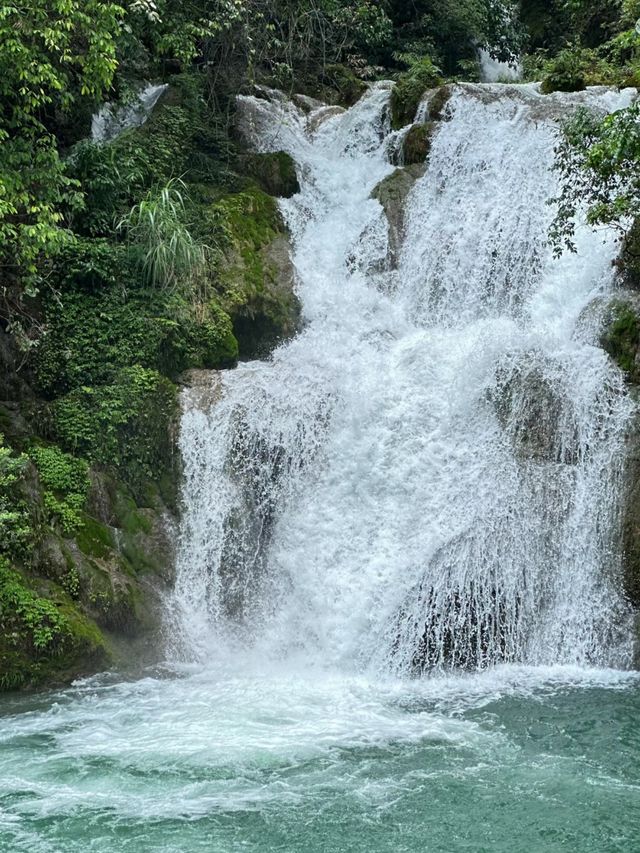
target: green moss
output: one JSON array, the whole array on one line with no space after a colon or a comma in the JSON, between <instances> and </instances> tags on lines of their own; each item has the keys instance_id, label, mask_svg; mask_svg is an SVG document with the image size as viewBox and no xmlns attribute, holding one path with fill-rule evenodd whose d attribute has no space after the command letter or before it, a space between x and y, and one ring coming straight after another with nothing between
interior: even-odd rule
<instances>
[{"instance_id":1,"label":"green moss","mask_svg":"<svg viewBox=\"0 0 640 853\"><path fill-rule=\"evenodd\" d=\"M156 372L135 366L121 370L111 384L97 387L82 387L55 401L51 407L53 428L60 442L71 451L78 453L93 462L116 469L136 489L147 479L156 476L171 464L173 445L170 429L178 411L176 386Z\"/></svg>"},{"instance_id":2,"label":"green moss","mask_svg":"<svg viewBox=\"0 0 640 853\"><path fill-rule=\"evenodd\" d=\"M403 159L405 165L411 165L424 163L430 152L431 144L432 124L413 124L407 134L403 143Z\"/></svg>"},{"instance_id":3,"label":"green moss","mask_svg":"<svg viewBox=\"0 0 640 853\"><path fill-rule=\"evenodd\" d=\"M92 557L104 558L108 557L114 547L114 538L113 531L109 527L84 513L82 519L82 525L79 531L76 533L75 540L81 551L86 555Z\"/></svg>"},{"instance_id":4,"label":"green moss","mask_svg":"<svg viewBox=\"0 0 640 853\"><path fill-rule=\"evenodd\" d=\"M224 251L217 273L224 291L225 308L232 315L234 333L239 342L241 355L247 357L263 356L274 343L293 332L297 326L299 306L293 291L292 274L287 243L283 235L283 226L276 200L255 186L243 192L227 196L214 206L213 215Z\"/></svg>"},{"instance_id":5,"label":"green moss","mask_svg":"<svg viewBox=\"0 0 640 853\"><path fill-rule=\"evenodd\" d=\"M640 218L637 218L628 232L625 238L620 264L624 280L626 286L635 290L640 289Z\"/></svg>"},{"instance_id":6,"label":"green moss","mask_svg":"<svg viewBox=\"0 0 640 853\"><path fill-rule=\"evenodd\" d=\"M640 325L637 314L627 303L618 303L612 306L612 320L601 337L601 343L603 347L627 375L630 381L635 382L640 381L640 371L636 361L640 344Z\"/></svg>"},{"instance_id":7,"label":"green moss","mask_svg":"<svg viewBox=\"0 0 640 853\"><path fill-rule=\"evenodd\" d=\"M414 120L418 107L423 96L426 91L442 84L442 80L439 71L433 64L429 56L414 63L407 72L400 76L392 92L391 99L392 125L395 129L399 129Z\"/></svg>"},{"instance_id":8,"label":"green moss","mask_svg":"<svg viewBox=\"0 0 640 853\"><path fill-rule=\"evenodd\" d=\"M109 382L119 370L135 364L175 377L189 368L218 367L231 364L237 355L237 344L233 338L231 321L215 297L215 292L209 282L203 302L187 292L150 289L140 285L138 270L120 250L105 255L99 250L100 264L95 263L95 244L103 241L82 240L60 258L55 277L60 292L45 301L47 333L40 343L33 366L38 389L48 396L57 396L81 386L91 386Z\"/></svg>"},{"instance_id":9,"label":"green moss","mask_svg":"<svg viewBox=\"0 0 640 853\"><path fill-rule=\"evenodd\" d=\"M256 181L262 190L273 196L288 198L297 193L300 189L296 172L295 162L291 156L283 151L269 153L251 154L243 155L239 162L239 166L242 171Z\"/></svg>"},{"instance_id":10,"label":"green moss","mask_svg":"<svg viewBox=\"0 0 640 853\"><path fill-rule=\"evenodd\" d=\"M64 589L51 583L41 584L37 590L34 582L5 562L0 562L0 689L9 689L67 680L84 672L91 672L108 661L109 653L106 641L96 624L82 615Z\"/></svg>"}]
</instances>

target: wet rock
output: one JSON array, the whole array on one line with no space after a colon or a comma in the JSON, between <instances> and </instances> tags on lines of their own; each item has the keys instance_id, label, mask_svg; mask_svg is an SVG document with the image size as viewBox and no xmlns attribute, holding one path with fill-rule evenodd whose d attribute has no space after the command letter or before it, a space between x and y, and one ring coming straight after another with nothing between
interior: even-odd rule
<instances>
[{"instance_id":1,"label":"wet rock","mask_svg":"<svg viewBox=\"0 0 640 853\"><path fill-rule=\"evenodd\" d=\"M623 566L625 591L630 601L635 607L640 608L640 416L635 416L630 427L627 444L627 452L625 468L625 487L623 509Z\"/></svg>"},{"instance_id":2,"label":"wet rock","mask_svg":"<svg viewBox=\"0 0 640 853\"><path fill-rule=\"evenodd\" d=\"M401 151L403 165L407 165L424 164L430 152L433 129L433 123L425 124L413 124L404 138Z\"/></svg>"},{"instance_id":3,"label":"wet rock","mask_svg":"<svg viewBox=\"0 0 640 853\"><path fill-rule=\"evenodd\" d=\"M325 106L323 102L310 96L298 93L293 95L292 98L293 103L304 112L308 114Z\"/></svg>"},{"instance_id":4,"label":"wet rock","mask_svg":"<svg viewBox=\"0 0 640 853\"><path fill-rule=\"evenodd\" d=\"M397 269L399 253L404 235L404 227L405 203L408 195L416 180L424 174L426 168L424 164L415 164L406 168L398 168L375 187L372 193L372 197L379 201L385 212L388 221L389 231L389 264L391 269Z\"/></svg>"},{"instance_id":5,"label":"wet rock","mask_svg":"<svg viewBox=\"0 0 640 853\"><path fill-rule=\"evenodd\" d=\"M323 107L314 112L308 119L307 128L310 134L315 133L321 125L334 116L341 115L346 111L342 106L323 106Z\"/></svg>"},{"instance_id":6,"label":"wet rock","mask_svg":"<svg viewBox=\"0 0 640 853\"><path fill-rule=\"evenodd\" d=\"M603 348L625 373L628 381L634 384L640 383L640 295L622 291L610 302L605 311L600 342Z\"/></svg>"},{"instance_id":7,"label":"wet rock","mask_svg":"<svg viewBox=\"0 0 640 853\"><path fill-rule=\"evenodd\" d=\"M190 370L181 376L181 382L185 387L182 395L183 407L187 410L197 409L205 413L209 411L213 405L221 399L222 393L222 375L219 371L207 370Z\"/></svg>"},{"instance_id":8,"label":"wet rock","mask_svg":"<svg viewBox=\"0 0 640 853\"><path fill-rule=\"evenodd\" d=\"M448 117L446 111L447 105L454 91L454 87L450 83L429 91L424 95L423 102L428 120L436 122L446 120Z\"/></svg>"},{"instance_id":9,"label":"wet rock","mask_svg":"<svg viewBox=\"0 0 640 853\"><path fill-rule=\"evenodd\" d=\"M579 450L577 438L571 420L570 413L565 411L561 390L555 386L541 365L521 365L499 377L493 397L496 413L501 424L511 440L516 455L523 461L547 462L569 464L576 464L579 460Z\"/></svg>"},{"instance_id":10,"label":"wet rock","mask_svg":"<svg viewBox=\"0 0 640 853\"><path fill-rule=\"evenodd\" d=\"M300 305L295 292L295 277L289 242L277 204L272 197L257 188L224 197L213 209L224 227L227 245L219 269L219 279L223 289L224 305L232 319L234 333L238 341L240 358L257 358L267 356L277 344L295 335L300 323Z\"/></svg>"},{"instance_id":11,"label":"wet rock","mask_svg":"<svg viewBox=\"0 0 640 853\"><path fill-rule=\"evenodd\" d=\"M640 218L637 218L626 235L623 244L623 249L619 259L618 264L624 286L634 291L640 291Z\"/></svg>"}]
</instances>

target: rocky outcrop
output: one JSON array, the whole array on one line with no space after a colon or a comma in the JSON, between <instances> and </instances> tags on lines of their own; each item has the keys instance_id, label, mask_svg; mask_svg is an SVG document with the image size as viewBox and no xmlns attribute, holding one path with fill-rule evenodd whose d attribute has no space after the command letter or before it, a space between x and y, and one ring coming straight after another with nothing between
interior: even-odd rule
<instances>
[{"instance_id":1,"label":"rocky outcrop","mask_svg":"<svg viewBox=\"0 0 640 853\"><path fill-rule=\"evenodd\" d=\"M296 172L295 162L291 156L282 150L278 152L244 154L239 159L239 167L242 172L255 180L262 190L273 196L288 198L297 193L300 189Z\"/></svg>"},{"instance_id":2,"label":"rocky outcrop","mask_svg":"<svg viewBox=\"0 0 640 853\"><path fill-rule=\"evenodd\" d=\"M300 322L300 306L294 289L295 279L288 238L277 204L273 198L256 187L227 196L214 206L214 213L224 236L223 258L219 266L219 275L224 295L224 307L231 316L241 358L254 358L267 355L277 344L295 334Z\"/></svg>"},{"instance_id":3,"label":"rocky outcrop","mask_svg":"<svg viewBox=\"0 0 640 853\"><path fill-rule=\"evenodd\" d=\"M535 353L532 362L527 361L500 375L492 398L499 422L509 437L516 457L523 461L572 464L578 461L577 441L563 403L562 389L556 387L541 364L535 364Z\"/></svg>"},{"instance_id":4,"label":"rocky outcrop","mask_svg":"<svg viewBox=\"0 0 640 853\"><path fill-rule=\"evenodd\" d=\"M424 164L415 164L405 168L398 168L377 185L372 193L372 197L379 201L383 208L388 222L388 243L389 249L388 260L391 269L396 269L398 264L398 258L404 234L404 219L405 203L408 195L416 180L424 174L425 168Z\"/></svg>"}]
</instances>

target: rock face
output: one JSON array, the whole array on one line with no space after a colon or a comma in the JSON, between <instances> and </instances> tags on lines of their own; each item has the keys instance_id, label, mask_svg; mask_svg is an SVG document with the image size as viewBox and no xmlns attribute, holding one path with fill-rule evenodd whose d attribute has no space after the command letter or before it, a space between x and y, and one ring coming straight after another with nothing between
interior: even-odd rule
<instances>
[{"instance_id":1,"label":"rock face","mask_svg":"<svg viewBox=\"0 0 640 853\"><path fill-rule=\"evenodd\" d=\"M601 337L601 345L625 373L629 382L636 385L640 380L640 295L632 292L621 292L620 296L610 303L606 311L603 331Z\"/></svg>"},{"instance_id":2,"label":"rock face","mask_svg":"<svg viewBox=\"0 0 640 853\"><path fill-rule=\"evenodd\" d=\"M296 172L295 163L292 157L284 151L269 153L254 153L242 155L239 162L240 169L249 176L255 179L261 189L272 196L288 198L297 193L300 189Z\"/></svg>"},{"instance_id":3,"label":"rock face","mask_svg":"<svg viewBox=\"0 0 640 853\"><path fill-rule=\"evenodd\" d=\"M630 426L627 445L625 494L623 508L623 556L625 590L634 607L640 608L640 295L632 291L620 291L605 310L601 341L603 347L626 374L629 392L636 401L639 409ZM627 274L623 272L623 280L627 283Z\"/></svg>"},{"instance_id":4,"label":"rock face","mask_svg":"<svg viewBox=\"0 0 640 853\"><path fill-rule=\"evenodd\" d=\"M398 257L404 234L404 210L407 197L416 180L424 174L426 167L422 164L416 164L405 168L398 168L377 185L371 196L379 201L385 212L389 227L388 241L389 249L389 264L391 269L396 269L398 264Z\"/></svg>"},{"instance_id":5,"label":"rock face","mask_svg":"<svg viewBox=\"0 0 640 853\"><path fill-rule=\"evenodd\" d=\"M295 277L290 255L290 246L278 207L273 198L256 187L240 193L226 196L214 206L214 212L225 234L224 256L219 268L219 275L224 294L224 307L232 318L234 333L238 341L241 359L265 356L280 342L294 335L300 323L300 306L294 290Z\"/></svg>"},{"instance_id":6,"label":"rock face","mask_svg":"<svg viewBox=\"0 0 640 853\"><path fill-rule=\"evenodd\" d=\"M524 461L571 464L577 461L577 451L572 441L566 442L566 430L561 429L565 415L559 389L554 386L539 365L523 362L522 366L517 366L507 374L498 377L498 394L493 401L499 421L508 434L517 457Z\"/></svg>"},{"instance_id":7,"label":"rock face","mask_svg":"<svg viewBox=\"0 0 640 853\"><path fill-rule=\"evenodd\" d=\"M627 596L634 607L640 609L640 295L632 290L621 290L605 309L600 342L602 346L625 373L629 392L637 405L637 412L630 425L627 440L627 453L625 471L625 489L622 520L624 585ZM628 285L628 274L623 268L622 281ZM638 624L640 637L640 618Z\"/></svg>"},{"instance_id":8,"label":"rock face","mask_svg":"<svg viewBox=\"0 0 640 853\"><path fill-rule=\"evenodd\" d=\"M431 137L433 130L433 123L430 122L426 124L413 124L403 140L402 151L403 165L407 165L424 164L429 154L431 145Z\"/></svg>"}]
</instances>

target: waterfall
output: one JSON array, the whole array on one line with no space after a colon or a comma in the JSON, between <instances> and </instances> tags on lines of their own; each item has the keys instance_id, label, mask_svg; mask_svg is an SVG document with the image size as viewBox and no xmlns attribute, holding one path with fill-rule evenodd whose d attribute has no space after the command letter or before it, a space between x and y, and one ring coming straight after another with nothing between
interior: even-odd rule
<instances>
[{"instance_id":1,"label":"waterfall","mask_svg":"<svg viewBox=\"0 0 640 853\"><path fill-rule=\"evenodd\" d=\"M602 89L544 97L535 85L457 85L433 136L428 165L406 198L402 244L391 264L388 219L372 191L391 174L390 84L378 84L348 112L298 107L274 91L241 99L242 114L259 150L288 150L297 162L302 192L281 204L290 232L305 326L296 338L278 348L271 358L211 376L209 394L186 390L180 439L185 471L177 582L170 606L182 654L204 660L241 646L265 661L294 658L347 671L369 670L406 675L451 668L482 668L501 662L626 666L631 660L631 615L620 590L619 506L625 430L633 411L621 374L598 346L598 303L613 287L614 234L578 230L578 252L555 260L546 242L557 178L551 169L558 117L580 102L607 112L627 104L631 95Z\"/></svg>"},{"instance_id":2,"label":"waterfall","mask_svg":"<svg viewBox=\"0 0 640 853\"><path fill-rule=\"evenodd\" d=\"M118 104L106 103L92 118L91 137L93 142L100 143L111 142L126 130L135 127L140 127L146 122L153 109L168 88L168 84L148 84L139 91L130 103Z\"/></svg>"}]
</instances>

